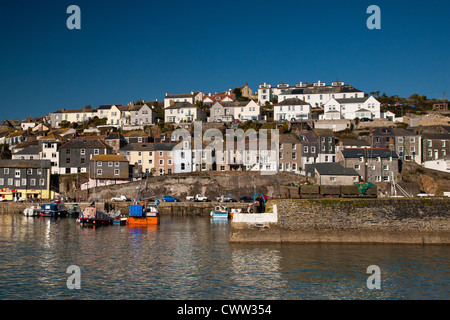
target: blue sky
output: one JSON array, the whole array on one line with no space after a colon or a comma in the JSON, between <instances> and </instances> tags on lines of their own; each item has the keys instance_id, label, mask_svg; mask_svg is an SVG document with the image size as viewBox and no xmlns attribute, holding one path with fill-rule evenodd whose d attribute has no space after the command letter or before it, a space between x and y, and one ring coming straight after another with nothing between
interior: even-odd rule
<instances>
[{"instance_id":1,"label":"blue sky","mask_svg":"<svg viewBox=\"0 0 450 320\"><path fill-rule=\"evenodd\" d=\"M429 97L442 97L443 91L450 97L450 19L450 0L415 1L353 0L333 1L329 0L315 1L232 1L74 0L42 1L1 0L0 5L0 118L21 120L31 116L41 116L62 108L81 108L87 105L97 107L101 104L124 104L141 98L146 100L163 99L166 92L173 93L222 91L247 83L254 91L264 82L275 84L283 82L294 84L300 81L314 82L318 80L329 83L338 79L366 92L379 91L392 95L408 96L416 92ZM366 26L368 5L377 4L381 10L381 30L369 30ZM67 30L66 22L70 15L65 12L70 5L78 5L81 10L81 30Z\"/></svg>"}]
</instances>

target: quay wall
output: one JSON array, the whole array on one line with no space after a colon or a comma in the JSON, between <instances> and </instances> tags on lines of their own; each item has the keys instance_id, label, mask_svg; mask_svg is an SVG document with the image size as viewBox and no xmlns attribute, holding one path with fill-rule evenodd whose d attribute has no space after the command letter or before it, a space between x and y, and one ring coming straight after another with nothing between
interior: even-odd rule
<instances>
[{"instance_id":1,"label":"quay wall","mask_svg":"<svg viewBox=\"0 0 450 320\"><path fill-rule=\"evenodd\" d=\"M450 244L450 199L441 198L429 199L400 199L391 199L284 199L270 200L267 205L267 211L271 212L276 205L277 223L241 223L232 221L230 235L230 242L283 243L386 243L397 244Z\"/></svg>"}]
</instances>

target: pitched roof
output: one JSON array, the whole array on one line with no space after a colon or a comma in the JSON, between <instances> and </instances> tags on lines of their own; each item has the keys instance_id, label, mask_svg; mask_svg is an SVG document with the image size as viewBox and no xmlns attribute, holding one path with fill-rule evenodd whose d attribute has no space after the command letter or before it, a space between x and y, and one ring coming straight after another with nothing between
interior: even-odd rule
<instances>
[{"instance_id":1,"label":"pitched roof","mask_svg":"<svg viewBox=\"0 0 450 320\"><path fill-rule=\"evenodd\" d=\"M352 168L346 168L342 165L339 163L316 163L314 164L309 164L306 166L310 166L314 168L315 168L320 175L335 175L354 176L358 176L359 174Z\"/></svg>"},{"instance_id":2,"label":"pitched roof","mask_svg":"<svg viewBox=\"0 0 450 320\"><path fill-rule=\"evenodd\" d=\"M293 88L289 89L282 93L280 95L311 94L324 94L341 93L345 93L362 92L362 91L353 87L349 85L345 85L343 86L325 86L323 87L315 86L300 88Z\"/></svg>"},{"instance_id":3,"label":"pitched roof","mask_svg":"<svg viewBox=\"0 0 450 320\"><path fill-rule=\"evenodd\" d=\"M190 108L196 108L198 107L192 104L193 103L185 102L177 102L172 105L164 109L173 109Z\"/></svg>"},{"instance_id":4,"label":"pitched roof","mask_svg":"<svg viewBox=\"0 0 450 320\"><path fill-rule=\"evenodd\" d=\"M0 160L0 167L3 168L41 168L46 169L50 168L51 164L50 160L29 160L4 159Z\"/></svg>"},{"instance_id":5,"label":"pitched roof","mask_svg":"<svg viewBox=\"0 0 450 320\"><path fill-rule=\"evenodd\" d=\"M362 157L373 158L388 158L390 157L394 158L398 158L398 156L396 152L389 149L381 148L369 148L365 149L359 148L350 148L346 149L340 150L345 159L346 158L358 158Z\"/></svg>"},{"instance_id":6,"label":"pitched roof","mask_svg":"<svg viewBox=\"0 0 450 320\"><path fill-rule=\"evenodd\" d=\"M35 155L39 154L41 147L40 145L30 145L14 153L14 155Z\"/></svg>"},{"instance_id":7,"label":"pitched roof","mask_svg":"<svg viewBox=\"0 0 450 320\"><path fill-rule=\"evenodd\" d=\"M276 104L275 105L275 106L292 105L310 105L310 104L301 99L297 98L291 98L283 100L283 101Z\"/></svg>"},{"instance_id":8,"label":"pitched roof","mask_svg":"<svg viewBox=\"0 0 450 320\"><path fill-rule=\"evenodd\" d=\"M128 160L124 157L122 155L112 154L107 154L103 155L98 155L92 158L91 161L115 161L128 162Z\"/></svg>"},{"instance_id":9,"label":"pitched roof","mask_svg":"<svg viewBox=\"0 0 450 320\"><path fill-rule=\"evenodd\" d=\"M92 149L101 148L112 149L112 147L106 144L101 140L97 138L98 139L84 139L78 138L69 141L64 144L59 148L61 149L65 148L76 149Z\"/></svg>"},{"instance_id":10,"label":"pitched roof","mask_svg":"<svg viewBox=\"0 0 450 320\"><path fill-rule=\"evenodd\" d=\"M369 98L370 97L365 97L361 98L351 98L335 99L339 104L347 104L358 103L362 103L366 102Z\"/></svg>"}]
</instances>

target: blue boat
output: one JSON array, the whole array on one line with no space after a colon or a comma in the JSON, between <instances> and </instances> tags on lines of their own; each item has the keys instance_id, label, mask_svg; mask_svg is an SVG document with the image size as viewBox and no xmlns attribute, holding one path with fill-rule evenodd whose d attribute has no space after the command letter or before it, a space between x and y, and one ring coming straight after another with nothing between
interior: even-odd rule
<instances>
[{"instance_id":1,"label":"blue boat","mask_svg":"<svg viewBox=\"0 0 450 320\"><path fill-rule=\"evenodd\" d=\"M41 216L46 217L59 217L66 216L68 211L64 203L58 200L59 201L51 202L53 203L43 204L41 207Z\"/></svg>"},{"instance_id":2,"label":"blue boat","mask_svg":"<svg viewBox=\"0 0 450 320\"><path fill-rule=\"evenodd\" d=\"M210 214L212 218L229 219L230 216L228 210L227 206L221 205L216 205L214 209L212 210Z\"/></svg>"}]
</instances>

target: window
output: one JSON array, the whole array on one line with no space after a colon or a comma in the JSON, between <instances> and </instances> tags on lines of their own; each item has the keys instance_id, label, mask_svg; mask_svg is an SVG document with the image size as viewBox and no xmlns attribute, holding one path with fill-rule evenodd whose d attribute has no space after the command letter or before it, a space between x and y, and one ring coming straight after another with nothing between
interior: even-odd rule
<instances>
[{"instance_id":1,"label":"window","mask_svg":"<svg viewBox=\"0 0 450 320\"><path fill-rule=\"evenodd\" d=\"M27 184L27 179L25 179L23 178L21 182L22 186L26 186Z\"/></svg>"},{"instance_id":2,"label":"window","mask_svg":"<svg viewBox=\"0 0 450 320\"><path fill-rule=\"evenodd\" d=\"M120 162L116 161L114 164L115 167L119 167L120 166Z\"/></svg>"},{"instance_id":3,"label":"window","mask_svg":"<svg viewBox=\"0 0 450 320\"><path fill-rule=\"evenodd\" d=\"M159 165L164 165L164 160L162 159L159 160Z\"/></svg>"},{"instance_id":4,"label":"window","mask_svg":"<svg viewBox=\"0 0 450 320\"><path fill-rule=\"evenodd\" d=\"M114 169L114 175L120 175L120 169Z\"/></svg>"},{"instance_id":5,"label":"window","mask_svg":"<svg viewBox=\"0 0 450 320\"><path fill-rule=\"evenodd\" d=\"M0 178L0 186L4 185L4 178Z\"/></svg>"},{"instance_id":6,"label":"window","mask_svg":"<svg viewBox=\"0 0 450 320\"><path fill-rule=\"evenodd\" d=\"M329 178L331 182L335 182L336 180L336 178L335 177L331 177Z\"/></svg>"},{"instance_id":7,"label":"window","mask_svg":"<svg viewBox=\"0 0 450 320\"><path fill-rule=\"evenodd\" d=\"M108 161L108 167L113 167L113 162L112 161Z\"/></svg>"},{"instance_id":8,"label":"window","mask_svg":"<svg viewBox=\"0 0 450 320\"><path fill-rule=\"evenodd\" d=\"M432 147L432 141L430 140L428 140L427 145L428 143L428 147Z\"/></svg>"},{"instance_id":9,"label":"window","mask_svg":"<svg viewBox=\"0 0 450 320\"><path fill-rule=\"evenodd\" d=\"M304 153L308 153L308 148L306 145L304 148ZM311 151L312 153L312 150Z\"/></svg>"},{"instance_id":10,"label":"window","mask_svg":"<svg viewBox=\"0 0 450 320\"><path fill-rule=\"evenodd\" d=\"M94 155L99 155L99 149L94 149Z\"/></svg>"},{"instance_id":11,"label":"window","mask_svg":"<svg viewBox=\"0 0 450 320\"><path fill-rule=\"evenodd\" d=\"M389 170L389 166L388 165L384 165L383 168L383 170L386 170L384 171Z\"/></svg>"},{"instance_id":12,"label":"window","mask_svg":"<svg viewBox=\"0 0 450 320\"><path fill-rule=\"evenodd\" d=\"M297 158L296 152L293 152L292 155L292 159L294 160L298 159Z\"/></svg>"},{"instance_id":13,"label":"window","mask_svg":"<svg viewBox=\"0 0 450 320\"><path fill-rule=\"evenodd\" d=\"M34 171L30 168L28 169L27 170L27 175L32 175L32 171Z\"/></svg>"},{"instance_id":14,"label":"window","mask_svg":"<svg viewBox=\"0 0 450 320\"><path fill-rule=\"evenodd\" d=\"M355 165L355 170L360 170L360 165Z\"/></svg>"},{"instance_id":15,"label":"window","mask_svg":"<svg viewBox=\"0 0 450 320\"><path fill-rule=\"evenodd\" d=\"M410 149L411 152L415 152L415 146L411 146Z\"/></svg>"},{"instance_id":16,"label":"window","mask_svg":"<svg viewBox=\"0 0 450 320\"><path fill-rule=\"evenodd\" d=\"M101 167L102 165L102 161L98 161L97 164L98 167Z\"/></svg>"},{"instance_id":17,"label":"window","mask_svg":"<svg viewBox=\"0 0 450 320\"><path fill-rule=\"evenodd\" d=\"M9 168L4 168L4 174L9 174Z\"/></svg>"},{"instance_id":18,"label":"window","mask_svg":"<svg viewBox=\"0 0 450 320\"><path fill-rule=\"evenodd\" d=\"M446 142L447 141L443 140L441 142L441 147L445 147L446 146Z\"/></svg>"},{"instance_id":19,"label":"window","mask_svg":"<svg viewBox=\"0 0 450 320\"><path fill-rule=\"evenodd\" d=\"M315 153L316 151L314 146L311 146L311 153Z\"/></svg>"},{"instance_id":20,"label":"window","mask_svg":"<svg viewBox=\"0 0 450 320\"><path fill-rule=\"evenodd\" d=\"M389 182L390 178L389 180L389 176L383 176L383 181L385 182Z\"/></svg>"},{"instance_id":21,"label":"window","mask_svg":"<svg viewBox=\"0 0 450 320\"><path fill-rule=\"evenodd\" d=\"M30 181L30 185L33 186L37 185L36 184L36 179L31 179Z\"/></svg>"},{"instance_id":22,"label":"window","mask_svg":"<svg viewBox=\"0 0 450 320\"><path fill-rule=\"evenodd\" d=\"M81 155L85 155L85 149L80 149L80 153Z\"/></svg>"},{"instance_id":23,"label":"window","mask_svg":"<svg viewBox=\"0 0 450 320\"><path fill-rule=\"evenodd\" d=\"M96 172L97 176L101 176L102 174L102 169L97 169L97 174Z\"/></svg>"},{"instance_id":24,"label":"window","mask_svg":"<svg viewBox=\"0 0 450 320\"><path fill-rule=\"evenodd\" d=\"M20 187L20 181L18 178L15 182L15 186L18 187Z\"/></svg>"},{"instance_id":25,"label":"window","mask_svg":"<svg viewBox=\"0 0 450 320\"><path fill-rule=\"evenodd\" d=\"M66 154L70 154L70 149L66 149Z\"/></svg>"},{"instance_id":26,"label":"window","mask_svg":"<svg viewBox=\"0 0 450 320\"><path fill-rule=\"evenodd\" d=\"M12 186L13 184L13 179L12 178L8 178L8 185Z\"/></svg>"},{"instance_id":27,"label":"window","mask_svg":"<svg viewBox=\"0 0 450 320\"><path fill-rule=\"evenodd\" d=\"M20 177L20 170L15 170L15 177Z\"/></svg>"},{"instance_id":28,"label":"window","mask_svg":"<svg viewBox=\"0 0 450 320\"><path fill-rule=\"evenodd\" d=\"M181 163L181 170L183 170L184 172L185 168L185 163Z\"/></svg>"},{"instance_id":29,"label":"window","mask_svg":"<svg viewBox=\"0 0 450 320\"><path fill-rule=\"evenodd\" d=\"M44 186L45 184L45 180L44 179L40 179L39 182L40 182L40 186Z\"/></svg>"}]
</instances>

